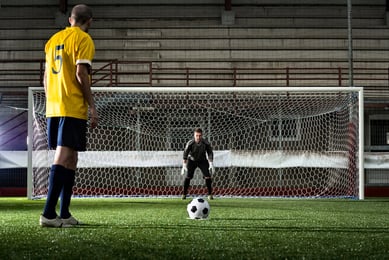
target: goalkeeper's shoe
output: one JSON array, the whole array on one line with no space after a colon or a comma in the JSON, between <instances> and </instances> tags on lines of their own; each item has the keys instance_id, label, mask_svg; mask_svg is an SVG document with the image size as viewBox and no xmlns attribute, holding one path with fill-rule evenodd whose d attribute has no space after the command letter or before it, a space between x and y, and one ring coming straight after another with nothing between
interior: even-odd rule
<instances>
[{"instance_id":1,"label":"goalkeeper's shoe","mask_svg":"<svg viewBox=\"0 0 389 260\"><path fill-rule=\"evenodd\" d=\"M214 199L212 194L209 194L208 197L209 200L213 200Z\"/></svg>"},{"instance_id":2,"label":"goalkeeper's shoe","mask_svg":"<svg viewBox=\"0 0 389 260\"><path fill-rule=\"evenodd\" d=\"M50 227L61 228L63 226L63 222L62 222L61 218L57 217L53 219L49 219L41 215L40 218L40 222L39 220L40 226L45 227Z\"/></svg>"},{"instance_id":3,"label":"goalkeeper's shoe","mask_svg":"<svg viewBox=\"0 0 389 260\"><path fill-rule=\"evenodd\" d=\"M184 200L186 199L186 195L182 195L181 199Z\"/></svg>"},{"instance_id":4,"label":"goalkeeper's shoe","mask_svg":"<svg viewBox=\"0 0 389 260\"><path fill-rule=\"evenodd\" d=\"M62 219L63 227L69 227L79 225L83 224L72 216L70 216L70 217L66 219Z\"/></svg>"}]
</instances>

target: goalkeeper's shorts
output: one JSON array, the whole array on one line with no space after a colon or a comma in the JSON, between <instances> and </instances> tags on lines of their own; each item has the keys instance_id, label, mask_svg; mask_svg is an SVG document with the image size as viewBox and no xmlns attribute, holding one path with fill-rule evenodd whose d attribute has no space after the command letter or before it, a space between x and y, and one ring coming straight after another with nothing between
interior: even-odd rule
<instances>
[{"instance_id":1,"label":"goalkeeper's shorts","mask_svg":"<svg viewBox=\"0 0 389 260\"><path fill-rule=\"evenodd\" d=\"M188 159L187 168L188 168L188 172L187 177L189 178L193 178L195 170L197 167L200 168L201 171L203 175L203 177L211 177L211 175L209 171L209 164L208 160L193 161L193 160Z\"/></svg>"}]
</instances>

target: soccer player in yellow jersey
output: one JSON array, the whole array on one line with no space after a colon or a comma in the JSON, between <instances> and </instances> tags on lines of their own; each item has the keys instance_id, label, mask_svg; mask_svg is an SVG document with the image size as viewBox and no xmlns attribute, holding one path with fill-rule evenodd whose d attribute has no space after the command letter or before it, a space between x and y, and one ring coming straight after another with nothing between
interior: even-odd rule
<instances>
[{"instance_id":1,"label":"soccer player in yellow jersey","mask_svg":"<svg viewBox=\"0 0 389 260\"><path fill-rule=\"evenodd\" d=\"M88 114L89 113L91 128L97 127L98 116L91 90L91 66L95 51L93 40L87 33L92 21L92 12L89 6L83 5L75 5L72 10L69 20L70 26L58 32L51 37L45 46L46 64L44 78L44 85L46 96L46 108L48 143L50 149L55 149L54 161L49 174L49 186L47 198L43 213L40 217L40 225L44 227L65 227L81 224L78 220L72 216L69 210L78 158L78 151L86 151L86 137ZM60 215L56 214L56 205L60 197Z\"/></svg>"}]
</instances>

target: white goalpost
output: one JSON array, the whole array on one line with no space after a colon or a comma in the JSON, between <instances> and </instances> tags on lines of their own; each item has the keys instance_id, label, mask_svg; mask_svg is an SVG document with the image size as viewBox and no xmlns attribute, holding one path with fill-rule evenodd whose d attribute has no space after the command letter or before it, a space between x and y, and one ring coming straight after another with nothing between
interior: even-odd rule
<instances>
[{"instance_id":1,"label":"white goalpost","mask_svg":"<svg viewBox=\"0 0 389 260\"><path fill-rule=\"evenodd\" d=\"M299 88L273 87L201 87L192 88L178 87L112 87L108 88L92 88L100 119L98 128L88 130L87 152L80 152L74 196L179 196L182 191L183 178L180 174L184 145L192 137L195 126L203 128L205 137L211 142L214 150L214 165L216 170L213 176L214 195L237 197L335 197L364 199L363 130L363 89L356 87L304 87ZM29 88L28 198L46 197L49 171L54 155L47 147L45 108L45 97L43 88ZM207 194L201 172L196 172L189 193L193 196Z\"/></svg>"}]
</instances>

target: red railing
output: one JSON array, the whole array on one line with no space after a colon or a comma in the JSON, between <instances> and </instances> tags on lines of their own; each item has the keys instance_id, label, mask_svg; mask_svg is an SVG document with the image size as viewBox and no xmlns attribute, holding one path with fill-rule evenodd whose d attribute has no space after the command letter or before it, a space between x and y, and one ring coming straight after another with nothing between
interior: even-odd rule
<instances>
[{"instance_id":1,"label":"red railing","mask_svg":"<svg viewBox=\"0 0 389 260\"><path fill-rule=\"evenodd\" d=\"M97 60L95 60L92 75L93 86L122 86L135 85L158 86L166 85L179 86L215 85L228 86L313 86L347 86L349 79L348 68L339 66L337 67L309 67L253 68L234 67L230 68L208 67L158 67L159 63L143 61ZM44 60L0 60L0 86L4 87L17 85L20 86L27 86L42 85L43 74L44 70ZM354 85L363 86L389 87L389 67L385 68L377 68L362 67L353 69L353 77Z\"/></svg>"}]
</instances>

